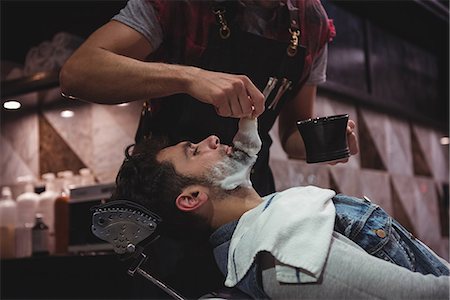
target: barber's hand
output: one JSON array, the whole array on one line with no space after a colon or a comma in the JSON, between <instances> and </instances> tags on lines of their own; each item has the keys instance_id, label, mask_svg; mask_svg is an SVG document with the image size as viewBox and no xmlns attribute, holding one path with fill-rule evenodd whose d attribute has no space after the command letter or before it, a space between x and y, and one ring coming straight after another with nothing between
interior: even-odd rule
<instances>
[{"instance_id":1,"label":"barber's hand","mask_svg":"<svg viewBox=\"0 0 450 300\"><path fill-rule=\"evenodd\" d=\"M194 75L190 83L188 89L188 93L193 97L205 103L213 105L219 116L240 118L245 117L257 117L264 112L264 96L256 87L246 75L236 75L218 72L209 71L197 68Z\"/></svg>"},{"instance_id":2,"label":"barber's hand","mask_svg":"<svg viewBox=\"0 0 450 300\"><path fill-rule=\"evenodd\" d=\"M349 120L347 126L347 142L350 153L350 155L354 155L358 153L359 152L358 141L355 132L356 124L353 120ZM346 158L329 164L334 165L338 163L344 163L348 161L348 158Z\"/></svg>"}]
</instances>

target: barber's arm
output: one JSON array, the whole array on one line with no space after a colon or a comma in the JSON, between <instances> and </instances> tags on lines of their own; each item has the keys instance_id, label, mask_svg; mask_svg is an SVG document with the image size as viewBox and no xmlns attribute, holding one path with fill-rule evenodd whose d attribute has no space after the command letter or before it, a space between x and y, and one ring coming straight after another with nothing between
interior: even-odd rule
<instances>
[{"instance_id":1,"label":"barber's arm","mask_svg":"<svg viewBox=\"0 0 450 300\"><path fill-rule=\"evenodd\" d=\"M301 136L296 127L296 122L299 120L303 120L311 118L314 113L314 104L317 90L317 86L305 84L293 99L285 104L279 115L279 135L282 147L287 154L289 158L300 159L306 159L306 153L302 137Z\"/></svg>"},{"instance_id":2,"label":"barber's arm","mask_svg":"<svg viewBox=\"0 0 450 300\"><path fill-rule=\"evenodd\" d=\"M144 62L145 58L154 50L148 40L140 33L122 23L112 20L93 33L68 60L63 67L60 74L61 89L63 93L91 102L105 104L111 104L162 97L180 93L186 93L203 102L211 104L215 107L218 114L224 116L240 117L252 115L257 117L264 111L264 98L261 93L246 76L228 74L208 71L194 67L151 62Z\"/></svg>"},{"instance_id":3,"label":"barber's arm","mask_svg":"<svg viewBox=\"0 0 450 300\"><path fill-rule=\"evenodd\" d=\"M305 147L301 136L297 129L296 124L297 121L312 118L314 117L314 105L317 92L317 86L313 85L305 84L292 101L288 101L282 110L279 116L279 134L282 146L289 158L300 159L306 159L306 154ZM358 144L355 132L354 131L356 126L354 120L349 120L347 127L347 138L350 154L353 155L358 153ZM340 162L347 162L349 159L345 159Z\"/></svg>"}]
</instances>

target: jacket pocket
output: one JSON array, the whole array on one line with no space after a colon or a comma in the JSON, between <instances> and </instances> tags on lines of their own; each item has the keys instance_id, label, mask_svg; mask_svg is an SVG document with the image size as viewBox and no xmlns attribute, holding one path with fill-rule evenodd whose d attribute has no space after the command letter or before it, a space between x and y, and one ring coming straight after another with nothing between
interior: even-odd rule
<instances>
[{"instance_id":1,"label":"jacket pocket","mask_svg":"<svg viewBox=\"0 0 450 300\"><path fill-rule=\"evenodd\" d=\"M414 254L402 239L399 235L397 231L390 224L389 229L389 233L385 236L386 241L384 245L378 249L373 249L373 251L368 253L374 256L385 260L400 266L402 266L412 271L416 271L416 258Z\"/></svg>"},{"instance_id":2,"label":"jacket pocket","mask_svg":"<svg viewBox=\"0 0 450 300\"><path fill-rule=\"evenodd\" d=\"M415 272L416 259L413 252L393 226L393 219L381 208L377 205L373 203L352 197L338 196L334 200L337 214L336 217L335 230L343 234L364 249L365 251L374 256L406 268Z\"/></svg>"}]
</instances>

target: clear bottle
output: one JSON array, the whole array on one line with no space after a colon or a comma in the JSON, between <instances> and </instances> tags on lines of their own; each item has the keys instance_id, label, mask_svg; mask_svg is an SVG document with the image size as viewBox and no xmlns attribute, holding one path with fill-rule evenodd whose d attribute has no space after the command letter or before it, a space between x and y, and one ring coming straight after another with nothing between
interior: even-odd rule
<instances>
[{"instance_id":1,"label":"clear bottle","mask_svg":"<svg viewBox=\"0 0 450 300\"><path fill-rule=\"evenodd\" d=\"M37 213L35 219L35 223L32 229L32 256L44 256L49 254L49 227L44 223L42 214Z\"/></svg>"},{"instance_id":2,"label":"clear bottle","mask_svg":"<svg viewBox=\"0 0 450 300\"><path fill-rule=\"evenodd\" d=\"M9 258L15 258L15 232L17 220L17 206L16 202L12 199L12 193L10 187L6 186L2 187L2 192L0 200L0 259Z\"/></svg>"},{"instance_id":3,"label":"clear bottle","mask_svg":"<svg viewBox=\"0 0 450 300\"><path fill-rule=\"evenodd\" d=\"M17 216L16 239L16 257L27 257L32 255L31 230L34 224L39 200L39 195L34 192L33 177L31 176L23 176L18 178L18 182L24 184L24 192L17 197Z\"/></svg>"},{"instance_id":4,"label":"clear bottle","mask_svg":"<svg viewBox=\"0 0 450 300\"><path fill-rule=\"evenodd\" d=\"M65 254L68 252L69 236L69 209L70 187L72 185L73 173L72 171L65 171L61 174L63 178L63 187L61 193L55 201L55 253L60 254Z\"/></svg>"},{"instance_id":5,"label":"clear bottle","mask_svg":"<svg viewBox=\"0 0 450 300\"><path fill-rule=\"evenodd\" d=\"M45 183L45 191L39 194L39 202L37 212L38 213L42 214L43 220L45 224L49 227L49 251L52 255L55 251L55 234L54 230L55 200L59 195L56 189L55 182L55 178L56 178L54 173L46 173L41 176Z\"/></svg>"}]
</instances>

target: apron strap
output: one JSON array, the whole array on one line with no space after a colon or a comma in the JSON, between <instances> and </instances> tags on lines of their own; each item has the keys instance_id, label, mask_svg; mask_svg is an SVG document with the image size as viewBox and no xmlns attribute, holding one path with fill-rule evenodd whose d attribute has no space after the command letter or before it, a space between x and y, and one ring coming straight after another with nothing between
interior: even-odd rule
<instances>
[{"instance_id":1,"label":"apron strap","mask_svg":"<svg viewBox=\"0 0 450 300\"><path fill-rule=\"evenodd\" d=\"M211 5L211 10L216 18L216 23L220 25L219 32L219 36L223 39L228 39L231 34L230 28L227 21L233 21L235 14L236 16L237 4L232 1L214 1Z\"/></svg>"},{"instance_id":2,"label":"apron strap","mask_svg":"<svg viewBox=\"0 0 450 300\"><path fill-rule=\"evenodd\" d=\"M289 31L291 35L291 38L290 43L287 49L287 54L291 57L295 56L297 54L300 38L301 31L300 30L300 24L299 19L298 8L294 6L291 0L287 0L287 5L290 17L290 26Z\"/></svg>"}]
</instances>

